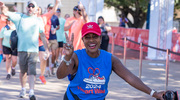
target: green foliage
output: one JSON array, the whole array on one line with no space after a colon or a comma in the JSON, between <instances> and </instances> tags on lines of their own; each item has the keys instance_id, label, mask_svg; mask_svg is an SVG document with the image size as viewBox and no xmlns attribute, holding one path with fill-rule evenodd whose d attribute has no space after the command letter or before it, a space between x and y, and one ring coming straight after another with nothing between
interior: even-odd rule
<instances>
[{"instance_id":1,"label":"green foliage","mask_svg":"<svg viewBox=\"0 0 180 100\"><path fill-rule=\"evenodd\" d=\"M175 4L174 8L176 9L180 9L180 0L175 0Z\"/></svg>"},{"instance_id":2,"label":"green foliage","mask_svg":"<svg viewBox=\"0 0 180 100\"><path fill-rule=\"evenodd\" d=\"M113 6L118 9L119 8L127 7L138 8L136 7L140 8L145 11L147 9L147 5L149 1L147 0L104 0L104 1L107 5L108 7Z\"/></svg>"},{"instance_id":3,"label":"green foliage","mask_svg":"<svg viewBox=\"0 0 180 100\"><path fill-rule=\"evenodd\" d=\"M104 0L106 6L109 7L113 6L117 11L117 12L120 11L125 14L126 18L127 16L127 14L131 14L132 15L134 19L134 23L128 23L128 26L131 27L141 28L143 24L146 20L147 10L148 6L148 2L151 0ZM174 12L174 17L177 16L177 12L175 12L176 11L180 11L180 0L174 0Z\"/></svg>"},{"instance_id":4,"label":"green foliage","mask_svg":"<svg viewBox=\"0 0 180 100\"><path fill-rule=\"evenodd\" d=\"M176 16L179 14L177 14L180 10L180 0L175 0L174 5L174 19L176 19Z\"/></svg>"},{"instance_id":5,"label":"green foliage","mask_svg":"<svg viewBox=\"0 0 180 100\"><path fill-rule=\"evenodd\" d=\"M134 23L131 22L129 23L128 24L129 27L141 28L143 25L146 19L148 4L149 0L104 0L104 1L107 6L108 7L109 7L113 6L115 9L120 11L125 14L126 18L129 12L133 17L134 19Z\"/></svg>"}]
</instances>

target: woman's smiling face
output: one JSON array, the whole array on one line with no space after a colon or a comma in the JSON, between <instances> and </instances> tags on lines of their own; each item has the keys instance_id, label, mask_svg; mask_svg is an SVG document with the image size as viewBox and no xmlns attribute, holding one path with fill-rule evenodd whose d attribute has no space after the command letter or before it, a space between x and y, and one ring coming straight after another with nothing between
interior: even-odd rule
<instances>
[{"instance_id":1,"label":"woman's smiling face","mask_svg":"<svg viewBox=\"0 0 180 100\"><path fill-rule=\"evenodd\" d=\"M100 47L101 41L101 36L99 36L93 33L89 33L85 35L82 39L85 46L88 52L94 53L92 52L97 52Z\"/></svg>"}]
</instances>

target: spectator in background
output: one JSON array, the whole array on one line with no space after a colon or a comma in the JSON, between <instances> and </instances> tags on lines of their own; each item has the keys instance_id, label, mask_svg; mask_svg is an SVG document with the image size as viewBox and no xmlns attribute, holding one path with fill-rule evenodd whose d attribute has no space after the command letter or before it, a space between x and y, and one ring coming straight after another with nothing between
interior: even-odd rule
<instances>
[{"instance_id":1,"label":"spectator in background","mask_svg":"<svg viewBox=\"0 0 180 100\"><path fill-rule=\"evenodd\" d=\"M40 7L38 7L37 12L37 16L42 18L44 24L45 34L47 41L49 38L49 36L51 28L51 17L53 16L57 9L58 8L59 0L56 0L55 6L51 9L47 8L48 12L44 14L42 14L42 8ZM44 76L45 71L47 63L47 58L48 60L47 56L48 56L46 51L45 50L42 40L39 38L39 55L40 63L41 73L39 77L40 81L44 84L46 84L46 80ZM47 68L47 72L50 73L49 68L48 66Z\"/></svg>"},{"instance_id":2,"label":"spectator in background","mask_svg":"<svg viewBox=\"0 0 180 100\"><path fill-rule=\"evenodd\" d=\"M69 17L70 19L70 15L69 14L65 14L64 18L65 18L66 21ZM69 31L65 31L66 34L69 34Z\"/></svg>"},{"instance_id":3,"label":"spectator in background","mask_svg":"<svg viewBox=\"0 0 180 100\"><path fill-rule=\"evenodd\" d=\"M56 53L57 57L56 55L56 61L58 61L58 58L61 59L63 53L62 52L63 48L63 44L67 42L66 41L64 27L66 20L62 17L61 16L61 10L59 7L56 12L56 16L58 16L60 25L60 29L56 31L56 35L58 43L58 50L57 48Z\"/></svg>"},{"instance_id":4,"label":"spectator in background","mask_svg":"<svg viewBox=\"0 0 180 100\"><path fill-rule=\"evenodd\" d=\"M70 19L70 15L69 14L65 14L64 18L65 18L66 21L69 17Z\"/></svg>"},{"instance_id":5,"label":"spectator in background","mask_svg":"<svg viewBox=\"0 0 180 100\"><path fill-rule=\"evenodd\" d=\"M101 30L102 39L101 42L100 48L106 51L108 50L109 39L108 32L111 31L111 27L106 23L105 22L103 17L101 16L99 16L98 19L98 24Z\"/></svg>"},{"instance_id":6,"label":"spectator in background","mask_svg":"<svg viewBox=\"0 0 180 100\"><path fill-rule=\"evenodd\" d=\"M120 21L119 26L121 27L125 27L125 24L128 23L128 19L124 17L126 16L123 14L121 14L120 17Z\"/></svg>"},{"instance_id":7,"label":"spectator in background","mask_svg":"<svg viewBox=\"0 0 180 100\"><path fill-rule=\"evenodd\" d=\"M41 17L43 13L42 14L42 9L43 8L39 7L37 9L37 16L40 17Z\"/></svg>"},{"instance_id":8,"label":"spectator in background","mask_svg":"<svg viewBox=\"0 0 180 100\"><path fill-rule=\"evenodd\" d=\"M84 48L84 45L82 41L81 30L83 25L87 22L88 22L88 17L85 11L85 9L83 5L82 4L81 2L79 5L74 7L73 10L73 14L74 16L67 19L64 27L64 30L67 31L69 30L69 35L68 33L69 37L70 37L73 32L74 34L74 42L73 47L74 45L74 50L76 50Z\"/></svg>"},{"instance_id":9,"label":"spectator in background","mask_svg":"<svg viewBox=\"0 0 180 100\"><path fill-rule=\"evenodd\" d=\"M58 56L56 53L57 48L58 50L58 44L56 34L56 29L57 31L60 27L59 26L59 20L57 16L56 17L55 12L51 19L51 28L49 36L49 42L48 46L52 53L51 60L51 66L49 63L49 58L47 61L47 67L49 67L51 71L51 74L54 75L55 75L54 70L54 69L56 66L57 65L56 56ZM49 4L48 7L49 10L52 10L54 6L53 4Z\"/></svg>"},{"instance_id":10,"label":"spectator in background","mask_svg":"<svg viewBox=\"0 0 180 100\"><path fill-rule=\"evenodd\" d=\"M3 54L1 53L5 54L6 58L6 66L7 74L6 78L8 81L11 77L11 75L14 76L16 72L15 71L15 67L17 63L17 49L15 50L11 50L10 43L10 36L13 30L14 31L16 29L14 24L9 20L7 18L7 25L3 28L1 29L0 36L0 54ZM12 60L12 64L11 66L11 62Z\"/></svg>"},{"instance_id":11,"label":"spectator in background","mask_svg":"<svg viewBox=\"0 0 180 100\"><path fill-rule=\"evenodd\" d=\"M19 29L17 29L18 43L18 51L19 61L20 73L19 77L21 85L21 91L19 96L20 98L24 98L26 95L26 85L27 77L28 75L29 91L29 99L32 100L36 100L36 98L34 92L35 81L36 71L36 66L38 55L39 47L38 42L39 34L42 40L46 51L49 53L47 46L47 42L46 38L44 34L44 25L42 19L39 18L34 15L36 13L37 9L37 5L35 1L31 0L32 1L28 1L26 6L27 12L26 14L10 12L5 5L1 2L0 3L0 9L3 14L9 17L11 21L15 24L16 27L19 27Z\"/></svg>"}]
</instances>

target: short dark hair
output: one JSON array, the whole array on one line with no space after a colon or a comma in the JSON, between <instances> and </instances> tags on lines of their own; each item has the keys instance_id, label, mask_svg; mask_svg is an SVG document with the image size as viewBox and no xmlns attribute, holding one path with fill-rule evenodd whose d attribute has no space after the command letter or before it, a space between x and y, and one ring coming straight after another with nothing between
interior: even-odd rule
<instances>
[{"instance_id":1,"label":"short dark hair","mask_svg":"<svg viewBox=\"0 0 180 100\"><path fill-rule=\"evenodd\" d=\"M103 22L104 20L103 16L99 16L98 19L103 19Z\"/></svg>"}]
</instances>

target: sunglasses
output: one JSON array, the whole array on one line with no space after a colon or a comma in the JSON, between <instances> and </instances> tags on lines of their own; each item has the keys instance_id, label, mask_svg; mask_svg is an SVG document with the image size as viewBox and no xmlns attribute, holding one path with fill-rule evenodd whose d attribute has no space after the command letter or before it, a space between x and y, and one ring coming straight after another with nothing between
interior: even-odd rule
<instances>
[{"instance_id":1,"label":"sunglasses","mask_svg":"<svg viewBox=\"0 0 180 100\"><path fill-rule=\"evenodd\" d=\"M73 10L76 11L82 11L80 9L75 7Z\"/></svg>"},{"instance_id":2,"label":"sunglasses","mask_svg":"<svg viewBox=\"0 0 180 100\"><path fill-rule=\"evenodd\" d=\"M49 9L53 9L53 7L48 7Z\"/></svg>"},{"instance_id":3,"label":"sunglasses","mask_svg":"<svg viewBox=\"0 0 180 100\"><path fill-rule=\"evenodd\" d=\"M36 6L32 5L28 5L28 8L32 7L33 8Z\"/></svg>"}]
</instances>

